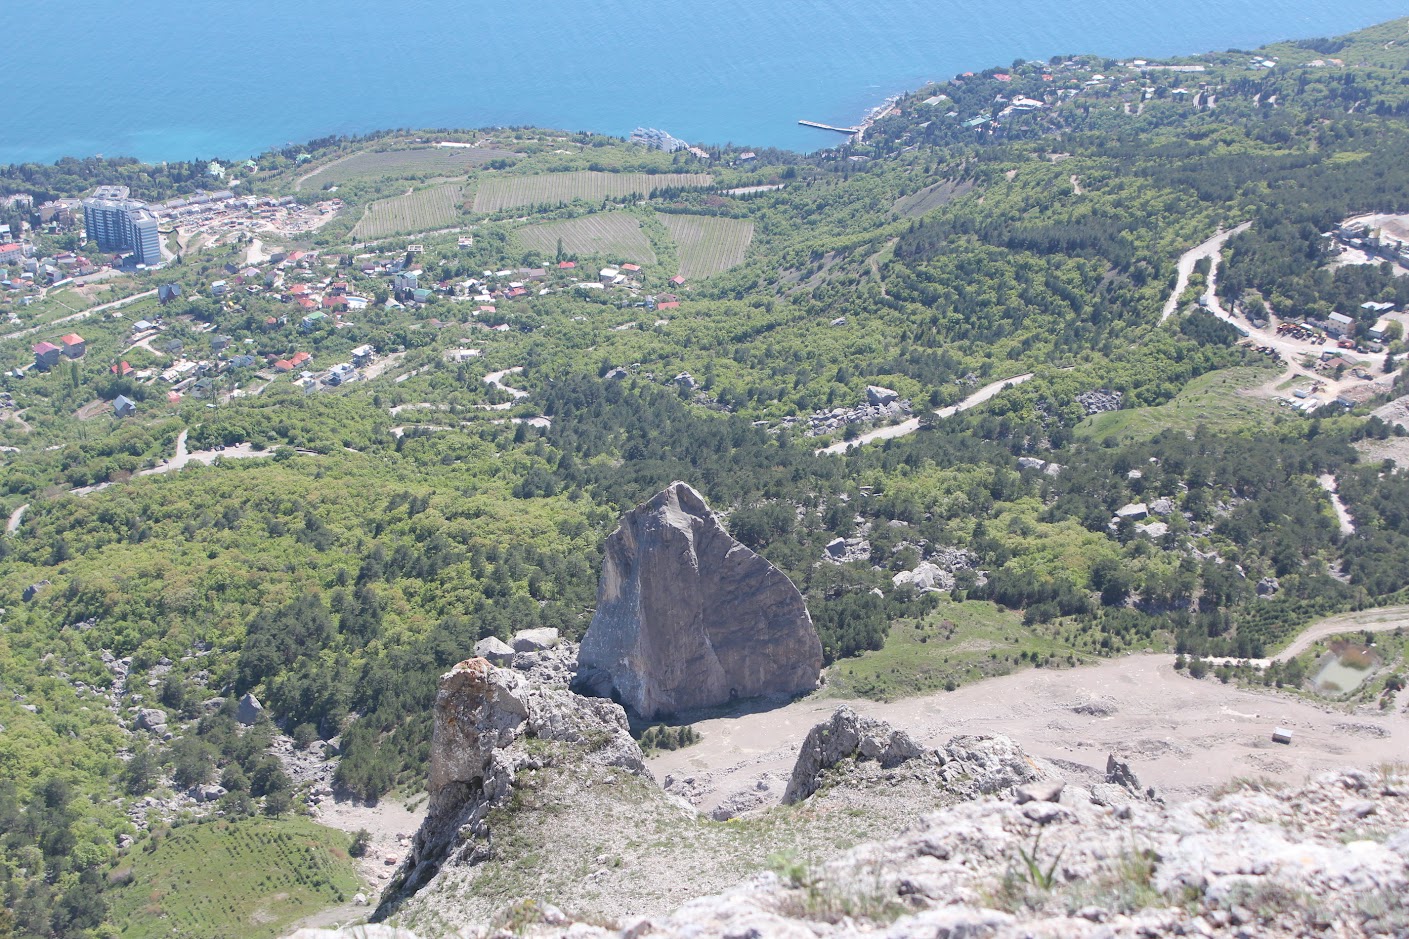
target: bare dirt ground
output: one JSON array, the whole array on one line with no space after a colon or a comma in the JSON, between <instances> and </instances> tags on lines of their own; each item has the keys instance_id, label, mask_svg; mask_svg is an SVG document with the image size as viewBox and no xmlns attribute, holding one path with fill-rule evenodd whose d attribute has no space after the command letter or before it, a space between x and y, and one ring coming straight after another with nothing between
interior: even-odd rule
<instances>
[{"instance_id":1,"label":"bare dirt ground","mask_svg":"<svg viewBox=\"0 0 1409 939\"><path fill-rule=\"evenodd\" d=\"M1384 440L1366 440L1358 442L1353 446L1361 453L1362 462L1372 462L1390 459L1394 460L1398 471L1409 468L1409 438L1398 438L1392 437Z\"/></svg>"},{"instance_id":2,"label":"bare dirt ground","mask_svg":"<svg viewBox=\"0 0 1409 939\"><path fill-rule=\"evenodd\" d=\"M1322 771L1348 766L1372 767L1403 755L1409 738L1409 712L1401 705L1392 713L1354 714L1287 694L1244 690L1211 679L1195 680L1174 669L1172 654L1130 655L1074 670L1032 669L945 692L888 703L859 700L845 702L861 714L886 720L931 747L959 734L1005 734L1038 758L1077 764L1103 771L1109 754L1128 760L1141 780L1167 799L1188 800L1236 777L1268 777L1296 783ZM770 711L700 721L694 725L704 738L698 745L652 757L648 764L659 779L694 777L705 812L767 774L789 774L805 732L843 702L813 697ZM1368 625L1367 615L1380 617L1376 629L1409 624L1409 607L1349 615L1313 627L1305 641ZM1295 732L1291 746L1271 743L1271 731L1280 725Z\"/></svg>"},{"instance_id":3,"label":"bare dirt ground","mask_svg":"<svg viewBox=\"0 0 1409 939\"><path fill-rule=\"evenodd\" d=\"M1352 517L1339 496L1337 483L1333 474L1326 473L1319 476L1318 481L1323 490L1328 494L1339 523L1341 534L1346 535L1355 534L1355 525Z\"/></svg>"}]
</instances>

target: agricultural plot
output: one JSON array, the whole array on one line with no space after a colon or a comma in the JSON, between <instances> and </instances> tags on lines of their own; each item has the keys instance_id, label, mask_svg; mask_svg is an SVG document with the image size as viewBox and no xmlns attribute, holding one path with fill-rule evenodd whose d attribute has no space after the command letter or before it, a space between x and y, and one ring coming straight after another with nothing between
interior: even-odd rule
<instances>
[{"instance_id":1,"label":"agricultural plot","mask_svg":"<svg viewBox=\"0 0 1409 939\"><path fill-rule=\"evenodd\" d=\"M578 199L597 201L608 198L620 198L631 195L648 195L653 189L683 187L706 187L714 181L709 174L682 174L610 173L591 171L578 171L515 177L500 177L482 181L473 201L473 210L478 213L491 213L520 206L547 204L553 205Z\"/></svg>"},{"instance_id":2,"label":"agricultural plot","mask_svg":"<svg viewBox=\"0 0 1409 939\"><path fill-rule=\"evenodd\" d=\"M754 224L749 221L729 218L659 213L658 216L678 245L680 272L686 279L704 277L724 271L742 262L754 233Z\"/></svg>"},{"instance_id":3,"label":"agricultural plot","mask_svg":"<svg viewBox=\"0 0 1409 939\"><path fill-rule=\"evenodd\" d=\"M404 195L377 201L368 205L362 218L350 233L354 240L370 240L394 234L423 232L452 226L458 221L465 188L457 183L414 191Z\"/></svg>"},{"instance_id":4,"label":"agricultural plot","mask_svg":"<svg viewBox=\"0 0 1409 939\"><path fill-rule=\"evenodd\" d=\"M657 258L639 220L627 211L595 214L562 222L534 225L519 230L518 237L524 248L548 254L555 254L560 238L564 251L578 255L597 255L644 264L656 264Z\"/></svg>"},{"instance_id":5,"label":"agricultural plot","mask_svg":"<svg viewBox=\"0 0 1409 939\"><path fill-rule=\"evenodd\" d=\"M321 909L349 900L359 886L346 850L348 836L298 817L276 820L253 818L188 825L173 830L151 850L133 851L108 878L115 886L108 894L113 919L123 937L150 939L179 935L196 939L216 939L233 936L255 939L284 935L289 924Z\"/></svg>"},{"instance_id":6,"label":"agricultural plot","mask_svg":"<svg viewBox=\"0 0 1409 939\"><path fill-rule=\"evenodd\" d=\"M971 181L956 182L947 180L921 189L896 201L893 208L900 216L913 218L924 215L973 190L976 184Z\"/></svg>"},{"instance_id":7,"label":"agricultural plot","mask_svg":"<svg viewBox=\"0 0 1409 939\"><path fill-rule=\"evenodd\" d=\"M509 151L463 147L444 148L434 147L387 151L364 151L330 163L304 177L296 188L310 187L315 188L359 178L390 178L420 176L426 174L455 176L465 174L477 167L497 159L513 159L520 155Z\"/></svg>"}]
</instances>

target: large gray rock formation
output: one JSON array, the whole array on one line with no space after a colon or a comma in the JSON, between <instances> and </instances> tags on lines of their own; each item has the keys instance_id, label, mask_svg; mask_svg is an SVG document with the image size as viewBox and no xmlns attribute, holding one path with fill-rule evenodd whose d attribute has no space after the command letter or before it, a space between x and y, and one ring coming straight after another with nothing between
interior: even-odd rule
<instances>
[{"instance_id":1,"label":"large gray rock formation","mask_svg":"<svg viewBox=\"0 0 1409 939\"><path fill-rule=\"evenodd\" d=\"M789 579L761 557L731 537L698 492L685 483L677 482L627 514L607 542L596 612L579 652L578 687L586 693L616 699L637 715L646 718L719 705L736 699L805 693L815 688L822 662L821 645L801 595Z\"/></svg>"},{"instance_id":2,"label":"large gray rock formation","mask_svg":"<svg viewBox=\"0 0 1409 939\"><path fill-rule=\"evenodd\" d=\"M565 689L538 685L516 670L496 667L482 657L463 661L441 677L435 704L427 815L414 838L411 851L373 918L388 916L404 900L430 881L446 862L474 864L493 858L494 848L489 826L490 813L512 800L520 771L541 769L567 759L575 765L615 767L650 780L640 748L630 735L625 713L618 705L602 699L581 697Z\"/></svg>"}]
</instances>

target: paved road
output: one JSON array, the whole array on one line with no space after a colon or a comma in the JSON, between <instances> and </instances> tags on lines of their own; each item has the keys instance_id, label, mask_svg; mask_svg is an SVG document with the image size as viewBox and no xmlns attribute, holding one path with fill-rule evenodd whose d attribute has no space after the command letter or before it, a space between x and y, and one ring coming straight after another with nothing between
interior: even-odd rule
<instances>
[{"instance_id":1,"label":"paved road","mask_svg":"<svg viewBox=\"0 0 1409 939\"><path fill-rule=\"evenodd\" d=\"M815 454L842 454L850 449L880 440L893 439L913 433L920 428L920 418L916 417L895 425L889 425L860 435L855 439L839 442L817 450ZM1006 388L1021 384L1033 377L1032 372L999 380L984 386L955 405L940 408L933 412L937 418L944 419L988 401Z\"/></svg>"}]
</instances>

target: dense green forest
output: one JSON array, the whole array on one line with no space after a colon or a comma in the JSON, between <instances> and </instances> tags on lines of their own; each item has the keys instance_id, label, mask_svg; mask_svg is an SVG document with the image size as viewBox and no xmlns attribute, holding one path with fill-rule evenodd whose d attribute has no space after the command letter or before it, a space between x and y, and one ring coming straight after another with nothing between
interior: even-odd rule
<instances>
[{"instance_id":1,"label":"dense green forest","mask_svg":"<svg viewBox=\"0 0 1409 939\"><path fill-rule=\"evenodd\" d=\"M394 159L419 150L411 134L326 139L259 157L248 192L301 197L359 152L397 169L338 179L348 212L290 247L315 253L283 271L283 282L361 295L369 305L311 323L279 288L212 296L212 281L243 277L245 243L210 248L125 283L128 295L176 282L183 294L64 326L70 308L123 293L54 293L28 308L0 299L25 327L0 342L0 388L14 400L0 424L0 506L13 522L0 547L0 936L115 936L108 896L121 842L153 843L130 809L136 799L218 782L225 818L294 812L298 793L267 745L280 730L305 747L337 742L337 785L359 799L417 790L424 780L435 679L483 638L546 625L578 638L592 618L602 543L621 513L677 478L697 486L740 539L783 569L806 595L829 663L884 647L891 624L961 599L1014 610L1030 633L1091 658L1146 647L1197 655L1262 656L1316 615L1404 600L1409 562L1409 479L1364 450L1405 431L1368 413L1398 393L1399 335L1374 354L1375 395L1313 418L1235 393L1222 411L1188 403L1191 390L1222 376L1248 390L1281 382L1284 368L1194 301L1210 270L1206 260L1166 322L1178 255L1220 229L1253 222L1226 244L1216 295L1246 313L1318 318L1340 309L1373 326L1366 302L1409 306L1409 280L1387 263L1334 266L1327 233L1352 215L1409 211L1409 56L1383 45L1397 23L1348 37L1268 47L1277 68L1251 67L1253 52L1190 58L1203 72L1146 71L1104 58L1063 56L965 76L907 95L858 142L810 155L714 148L708 159L651 152L597 135L499 129L482 137L513 157L465 170L458 232L353 246L351 231L367 204L441 178ZM110 182L153 200L205 187L204 166L96 159L0 168L0 193L69 198ZM658 258L639 273L640 291L576 289L575 278L623 259L608 252L525 250L524 224L629 212ZM565 173L711 173L714 183L473 213L476 186ZM662 214L748 221L753 234L740 264L680 285ZM870 384L892 389L911 405L918 432L831 456L818 449L867 429L826 420L864 402ZM321 370L368 343L380 350L383 374L336 388L303 385L271 364L304 351ZM486 312L453 286L488 271L543 268L547 286ZM181 360L225 362L237 352L251 359L222 371L208 394L171 401L157 373ZM944 550L970 557L943 592L920 592L894 578ZM40 372L30 346L78 327L88 344L85 357ZM983 384L1032 373L979 408L936 417ZM398 301L391 266L418 269L432 296ZM1356 526L1344 533L1316 477L1332 473ZM166 710L172 739L133 728L140 707ZM242 729L233 710L246 691L263 701L267 717ZM213 461L160 473L182 441ZM160 317L159 336L137 343L132 323ZM861 552L842 564L826 558L837 537ZM484 378L510 367L519 398ZM138 414L119 420L107 403L123 393ZM1149 505L1154 528L1120 510ZM1092 394L1120 409L1096 415ZM250 445L239 460L214 448Z\"/></svg>"}]
</instances>

